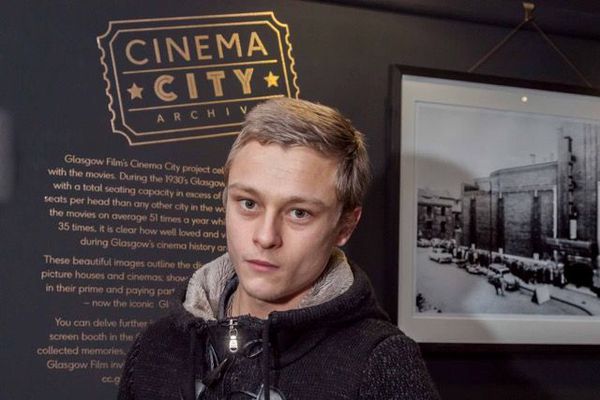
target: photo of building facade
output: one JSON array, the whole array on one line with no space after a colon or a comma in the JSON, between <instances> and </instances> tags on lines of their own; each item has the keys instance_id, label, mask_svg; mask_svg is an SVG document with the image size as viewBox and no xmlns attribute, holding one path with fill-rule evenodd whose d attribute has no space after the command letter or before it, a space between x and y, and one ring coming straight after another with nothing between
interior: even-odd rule
<instances>
[{"instance_id":1,"label":"photo of building facade","mask_svg":"<svg viewBox=\"0 0 600 400\"><path fill-rule=\"evenodd\" d=\"M461 211L461 204L460 199L452 197L449 193L440 193L427 189L418 189L418 238L430 239L435 238L448 240L453 239L458 239L461 231L461 221L460 217Z\"/></svg>"},{"instance_id":2,"label":"photo of building facade","mask_svg":"<svg viewBox=\"0 0 600 400\"><path fill-rule=\"evenodd\" d=\"M579 315L600 316L600 274L598 270L600 165L600 124L584 120L575 120L553 116L421 103L418 113L417 152L417 190L416 309L420 313Z\"/></svg>"},{"instance_id":3,"label":"photo of building facade","mask_svg":"<svg viewBox=\"0 0 600 400\"><path fill-rule=\"evenodd\" d=\"M598 193L600 185L600 165L598 161L600 146L598 139L600 128L596 125L581 123L566 123L558 134L558 160L538 163L533 159L532 164L498 170L491 173L489 177L475 179L473 184L463 184L462 209L462 223L465 228L462 244L492 251L543 260L552 259L565 265L565 274L568 281L597 290L598 286Z\"/></svg>"}]
</instances>

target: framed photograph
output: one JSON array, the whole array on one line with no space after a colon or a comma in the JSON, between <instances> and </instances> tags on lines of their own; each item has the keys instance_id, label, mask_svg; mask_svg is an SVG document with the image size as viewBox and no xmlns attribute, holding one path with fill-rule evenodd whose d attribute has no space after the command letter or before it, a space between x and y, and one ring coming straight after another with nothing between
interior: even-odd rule
<instances>
[{"instance_id":1,"label":"framed photograph","mask_svg":"<svg viewBox=\"0 0 600 400\"><path fill-rule=\"evenodd\" d=\"M396 159L397 196L399 200L399 250L398 321L400 328L417 341L433 343L600 344L600 274L599 270L600 210L600 93L595 90L469 74L400 66L393 66L390 75L390 133L392 165Z\"/></svg>"}]
</instances>

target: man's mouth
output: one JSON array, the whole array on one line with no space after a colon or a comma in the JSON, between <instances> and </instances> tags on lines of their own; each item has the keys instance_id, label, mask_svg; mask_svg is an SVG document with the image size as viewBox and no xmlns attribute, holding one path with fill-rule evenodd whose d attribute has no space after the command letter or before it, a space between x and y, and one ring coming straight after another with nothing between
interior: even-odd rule
<instances>
[{"instance_id":1,"label":"man's mouth","mask_svg":"<svg viewBox=\"0 0 600 400\"><path fill-rule=\"evenodd\" d=\"M250 259L245 261L254 269L258 271L265 272L271 271L275 270L279 268L278 266L269 262L265 260L257 259Z\"/></svg>"}]
</instances>

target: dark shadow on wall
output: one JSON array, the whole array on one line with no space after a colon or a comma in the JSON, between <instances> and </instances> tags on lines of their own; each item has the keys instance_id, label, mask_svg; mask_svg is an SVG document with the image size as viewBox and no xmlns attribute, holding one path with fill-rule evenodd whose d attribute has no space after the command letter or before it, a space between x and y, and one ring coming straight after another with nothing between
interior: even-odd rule
<instances>
[{"instance_id":1,"label":"dark shadow on wall","mask_svg":"<svg viewBox=\"0 0 600 400\"><path fill-rule=\"evenodd\" d=\"M15 160L14 153L14 143L10 115L4 110L0 108L0 205L3 204L8 203L14 191Z\"/></svg>"},{"instance_id":2,"label":"dark shadow on wall","mask_svg":"<svg viewBox=\"0 0 600 400\"><path fill-rule=\"evenodd\" d=\"M509 398L513 400L594 400L598 398L598 394L590 383L597 380L598 363L600 351L589 346L505 345L449 344L421 345L426 363L443 399L448 400L458 399L463 400L505 400Z\"/></svg>"}]
</instances>

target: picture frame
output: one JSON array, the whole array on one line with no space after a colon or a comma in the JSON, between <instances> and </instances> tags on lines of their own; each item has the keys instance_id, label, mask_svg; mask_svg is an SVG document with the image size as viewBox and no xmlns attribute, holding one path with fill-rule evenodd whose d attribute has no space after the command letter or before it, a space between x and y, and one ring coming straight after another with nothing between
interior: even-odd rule
<instances>
[{"instance_id":1,"label":"picture frame","mask_svg":"<svg viewBox=\"0 0 600 400\"><path fill-rule=\"evenodd\" d=\"M398 325L407 335L422 343L440 343L574 345L600 345L600 280L598 247L600 240L600 91L593 89L399 65L390 66L390 84L388 122L388 198L392 200L388 211L393 221L397 221L398 305Z\"/></svg>"}]
</instances>

